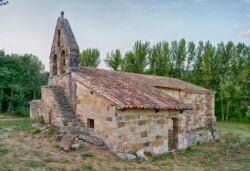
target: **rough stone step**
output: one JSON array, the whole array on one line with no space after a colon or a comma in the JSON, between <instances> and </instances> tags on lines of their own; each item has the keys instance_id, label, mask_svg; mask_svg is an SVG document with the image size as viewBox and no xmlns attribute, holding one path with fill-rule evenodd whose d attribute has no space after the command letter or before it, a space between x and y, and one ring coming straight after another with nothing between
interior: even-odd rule
<instances>
[{"instance_id":1,"label":"rough stone step","mask_svg":"<svg viewBox=\"0 0 250 171\"><path fill-rule=\"evenodd\" d=\"M77 137L82 140L83 140L92 144L94 144L98 146L104 146L105 145L104 141L94 136L89 135L85 134L81 134Z\"/></svg>"}]
</instances>

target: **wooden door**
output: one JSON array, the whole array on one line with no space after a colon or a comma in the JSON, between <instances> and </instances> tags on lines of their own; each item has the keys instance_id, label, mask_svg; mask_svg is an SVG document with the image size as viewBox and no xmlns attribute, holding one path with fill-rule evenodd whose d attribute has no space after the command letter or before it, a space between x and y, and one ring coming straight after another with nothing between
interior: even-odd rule
<instances>
[{"instance_id":1,"label":"wooden door","mask_svg":"<svg viewBox=\"0 0 250 171\"><path fill-rule=\"evenodd\" d=\"M172 121L173 122L172 127L173 125L172 129L169 129L168 136L168 143L169 151L172 151L177 149L178 145L178 120L177 118L173 118Z\"/></svg>"}]
</instances>

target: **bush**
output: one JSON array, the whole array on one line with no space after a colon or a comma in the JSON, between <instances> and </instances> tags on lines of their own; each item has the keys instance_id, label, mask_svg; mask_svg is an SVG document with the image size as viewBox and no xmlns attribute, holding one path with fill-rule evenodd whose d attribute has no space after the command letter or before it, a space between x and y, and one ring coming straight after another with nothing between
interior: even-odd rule
<instances>
[{"instance_id":1,"label":"bush","mask_svg":"<svg viewBox=\"0 0 250 171\"><path fill-rule=\"evenodd\" d=\"M33 134L36 134L41 132L39 128L35 127L31 127L29 131Z\"/></svg>"},{"instance_id":2,"label":"bush","mask_svg":"<svg viewBox=\"0 0 250 171\"><path fill-rule=\"evenodd\" d=\"M29 117L29 108L27 107L18 107L14 112L15 115L23 117Z\"/></svg>"}]
</instances>

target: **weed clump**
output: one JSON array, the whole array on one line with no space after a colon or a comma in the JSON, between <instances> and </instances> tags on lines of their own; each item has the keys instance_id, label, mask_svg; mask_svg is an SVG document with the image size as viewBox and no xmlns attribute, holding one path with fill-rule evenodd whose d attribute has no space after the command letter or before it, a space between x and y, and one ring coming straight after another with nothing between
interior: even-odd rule
<instances>
[{"instance_id":1,"label":"weed clump","mask_svg":"<svg viewBox=\"0 0 250 171\"><path fill-rule=\"evenodd\" d=\"M33 134L36 134L41 132L42 131L38 128L36 127L32 127L28 130Z\"/></svg>"},{"instance_id":2,"label":"weed clump","mask_svg":"<svg viewBox=\"0 0 250 171\"><path fill-rule=\"evenodd\" d=\"M94 156L92 153L85 153L81 155L82 160L83 159L95 157Z\"/></svg>"},{"instance_id":3,"label":"weed clump","mask_svg":"<svg viewBox=\"0 0 250 171\"><path fill-rule=\"evenodd\" d=\"M1 157L7 154L8 152L8 150L1 145L0 146L0 157Z\"/></svg>"}]
</instances>

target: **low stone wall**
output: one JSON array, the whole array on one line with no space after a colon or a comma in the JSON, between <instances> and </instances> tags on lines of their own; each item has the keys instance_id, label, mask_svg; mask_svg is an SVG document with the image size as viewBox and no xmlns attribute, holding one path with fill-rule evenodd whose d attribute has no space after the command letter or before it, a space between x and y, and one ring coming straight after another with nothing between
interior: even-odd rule
<instances>
[{"instance_id":1,"label":"low stone wall","mask_svg":"<svg viewBox=\"0 0 250 171\"><path fill-rule=\"evenodd\" d=\"M214 139L218 139L218 132L214 130L205 129L203 130L199 130L193 131L189 133L186 133L185 137L186 141L186 146L189 146L194 144L207 142Z\"/></svg>"},{"instance_id":2,"label":"low stone wall","mask_svg":"<svg viewBox=\"0 0 250 171\"><path fill-rule=\"evenodd\" d=\"M39 118L40 116L41 118L41 100L32 100L30 103L30 119L34 120L38 120Z\"/></svg>"}]
</instances>

